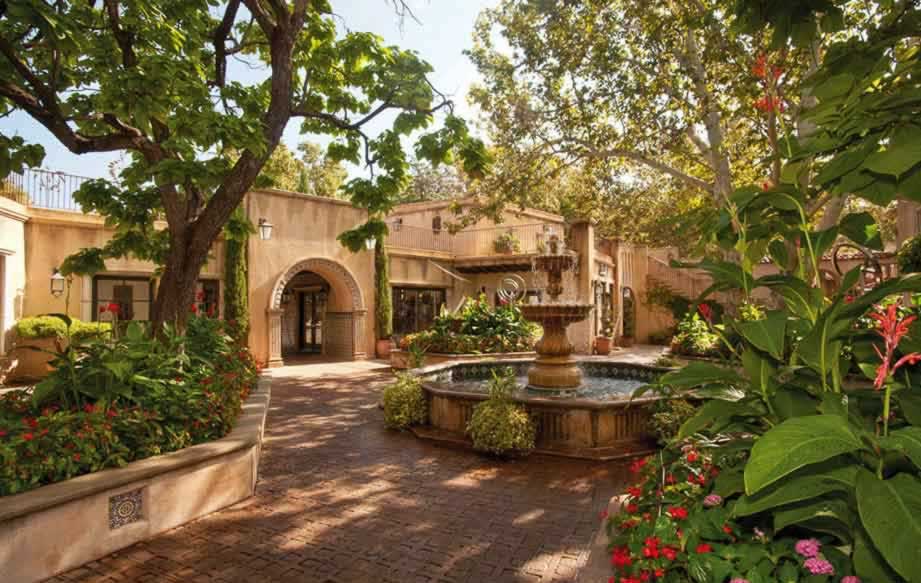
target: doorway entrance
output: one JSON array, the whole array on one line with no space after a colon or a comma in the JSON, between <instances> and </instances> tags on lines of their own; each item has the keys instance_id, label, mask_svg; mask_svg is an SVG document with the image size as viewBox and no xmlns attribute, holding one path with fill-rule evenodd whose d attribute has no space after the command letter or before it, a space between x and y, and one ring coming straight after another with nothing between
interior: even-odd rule
<instances>
[{"instance_id":1,"label":"doorway entrance","mask_svg":"<svg viewBox=\"0 0 921 583\"><path fill-rule=\"evenodd\" d=\"M321 289L314 291L298 291L298 298L299 311L298 318L300 332L298 342L299 354L321 354L323 343L323 323L325 315L328 290Z\"/></svg>"},{"instance_id":2,"label":"doorway entrance","mask_svg":"<svg viewBox=\"0 0 921 583\"><path fill-rule=\"evenodd\" d=\"M325 354L327 307L330 297L330 286L322 276L310 271L301 271L290 280L285 287L281 297L282 321L282 355L288 357L303 355L316 355Z\"/></svg>"}]
</instances>

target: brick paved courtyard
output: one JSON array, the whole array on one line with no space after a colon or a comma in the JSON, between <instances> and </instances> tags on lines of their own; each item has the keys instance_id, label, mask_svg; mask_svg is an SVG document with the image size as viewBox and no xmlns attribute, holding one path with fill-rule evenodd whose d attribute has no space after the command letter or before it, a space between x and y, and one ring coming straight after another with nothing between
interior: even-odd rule
<instances>
[{"instance_id":1,"label":"brick paved courtyard","mask_svg":"<svg viewBox=\"0 0 921 583\"><path fill-rule=\"evenodd\" d=\"M367 362L292 366L276 371L256 497L50 580L109 582L241 582L270 581L349 582L528 582L571 581L587 558L589 542L600 523L599 515L626 472L622 463L599 464L542 456L502 463L469 452L441 447L384 429L377 399L390 374L379 364Z\"/></svg>"}]
</instances>

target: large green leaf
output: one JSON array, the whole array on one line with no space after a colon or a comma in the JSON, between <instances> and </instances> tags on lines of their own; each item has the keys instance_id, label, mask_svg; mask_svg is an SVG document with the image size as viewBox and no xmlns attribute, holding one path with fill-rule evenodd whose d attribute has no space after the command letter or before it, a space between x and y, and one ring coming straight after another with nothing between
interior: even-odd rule
<instances>
[{"instance_id":1,"label":"large green leaf","mask_svg":"<svg viewBox=\"0 0 921 583\"><path fill-rule=\"evenodd\" d=\"M801 475L796 475L787 480L773 484L754 495L742 496L734 507L733 513L737 516L744 516L753 514L776 507L811 499L833 491L851 491L855 486L858 467L851 464L833 464L825 467L815 466L815 473L811 473L812 468L803 468L803 472L811 472Z\"/></svg>"},{"instance_id":2,"label":"large green leaf","mask_svg":"<svg viewBox=\"0 0 921 583\"><path fill-rule=\"evenodd\" d=\"M755 444L745 471L746 494L751 495L798 469L808 465L824 461L832 457L861 449L862 443L843 418L833 415L814 415L789 419L766 432Z\"/></svg>"},{"instance_id":3,"label":"large green leaf","mask_svg":"<svg viewBox=\"0 0 921 583\"><path fill-rule=\"evenodd\" d=\"M785 346L785 336L787 320L786 312L778 309L767 313L765 318L759 320L747 322L737 322L736 327L740 334L749 342L757 348L769 354L778 360L783 359Z\"/></svg>"},{"instance_id":4,"label":"large green leaf","mask_svg":"<svg viewBox=\"0 0 921 583\"><path fill-rule=\"evenodd\" d=\"M812 321L816 319L820 307L822 303L822 294L821 290L811 287L802 280L793 276L781 275L769 275L759 278L755 283L756 287L766 287L780 294L789 310L799 317Z\"/></svg>"},{"instance_id":5,"label":"large green leaf","mask_svg":"<svg viewBox=\"0 0 921 583\"><path fill-rule=\"evenodd\" d=\"M879 228L873 216L866 212L852 213L844 217L839 224L840 232L857 244L876 250L882 250L883 246Z\"/></svg>"},{"instance_id":6,"label":"large green leaf","mask_svg":"<svg viewBox=\"0 0 921 583\"><path fill-rule=\"evenodd\" d=\"M698 409L697 413L683 424L679 432L679 438L684 438L694 434L711 425L717 428L721 428L728 424L734 417L760 417L766 413L765 407L750 400L737 402L715 399L707 402Z\"/></svg>"},{"instance_id":7,"label":"large green leaf","mask_svg":"<svg viewBox=\"0 0 921 583\"><path fill-rule=\"evenodd\" d=\"M921 128L913 124L906 124L896 129L886 149L870 154L863 163L864 167L874 172L898 177L917 164L921 162Z\"/></svg>"},{"instance_id":8,"label":"large green leaf","mask_svg":"<svg viewBox=\"0 0 921 583\"><path fill-rule=\"evenodd\" d=\"M888 480L881 480L867 470L862 470L857 477L857 499L860 518L875 547L895 571L909 581L921 581L921 561L919 561L919 548L921 548L921 482L915 477L902 473Z\"/></svg>"},{"instance_id":9,"label":"large green leaf","mask_svg":"<svg viewBox=\"0 0 921 583\"><path fill-rule=\"evenodd\" d=\"M710 363L702 362L693 362L679 370L670 372L660 377L658 383L675 388L690 388L717 383L738 383L742 380L737 373L728 368L720 367Z\"/></svg>"},{"instance_id":10,"label":"large green leaf","mask_svg":"<svg viewBox=\"0 0 921 583\"><path fill-rule=\"evenodd\" d=\"M880 446L885 449L889 449L901 452L907 457L919 468L921 468L921 427L916 427L912 426L899 429L891 432L889 436L880 439Z\"/></svg>"},{"instance_id":11,"label":"large green leaf","mask_svg":"<svg viewBox=\"0 0 921 583\"><path fill-rule=\"evenodd\" d=\"M860 578L862 583L888 583L897 579L897 575L893 572L882 556L869 539L869 535L861 528L856 528L854 545L853 562L855 572Z\"/></svg>"},{"instance_id":12,"label":"large green leaf","mask_svg":"<svg viewBox=\"0 0 921 583\"><path fill-rule=\"evenodd\" d=\"M789 526L796 525L806 525L813 530L834 535L844 542L851 542L854 537L851 533L853 521L851 517L852 512L843 499L830 497L793 505L777 511L773 513L775 531L779 531Z\"/></svg>"},{"instance_id":13,"label":"large green leaf","mask_svg":"<svg viewBox=\"0 0 921 583\"><path fill-rule=\"evenodd\" d=\"M921 394L915 391L901 391L896 396L903 415L912 425L921 427Z\"/></svg>"},{"instance_id":14,"label":"large green leaf","mask_svg":"<svg viewBox=\"0 0 921 583\"><path fill-rule=\"evenodd\" d=\"M755 350L750 348L746 348L741 355L741 359L743 367L751 382L753 389L761 393L770 394L773 390L775 383L774 378L776 374L776 367L769 359L762 356Z\"/></svg>"}]
</instances>

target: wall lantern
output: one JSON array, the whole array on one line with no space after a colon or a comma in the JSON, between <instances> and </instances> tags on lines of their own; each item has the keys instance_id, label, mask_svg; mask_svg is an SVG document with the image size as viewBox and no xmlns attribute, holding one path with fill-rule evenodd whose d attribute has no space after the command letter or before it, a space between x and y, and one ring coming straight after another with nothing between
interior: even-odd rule
<instances>
[{"instance_id":1,"label":"wall lantern","mask_svg":"<svg viewBox=\"0 0 921 583\"><path fill-rule=\"evenodd\" d=\"M60 297L65 291L66 279L56 267L50 279L50 290L52 295L56 298Z\"/></svg>"},{"instance_id":2,"label":"wall lantern","mask_svg":"<svg viewBox=\"0 0 921 583\"><path fill-rule=\"evenodd\" d=\"M270 240L272 236L274 225L266 220L265 218L260 218L258 224L259 235L261 240Z\"/></svg>"},{"instance_id":3,"label":"wall lantern","mask_svg":"<svg viewBox=\"0 0 921 583\"><path fill-rule=\"evenodd\" d=\"M368 238L365 242L366 249L370 251L374 250L376 243L376 239L372 238Z\"/></svg>"},{"instance_id":4,"label":"wall lantern","mask_svg":"<svg viewBox=\"0 0 921 583\"><path fill-rule=\"evenodd\" d=\"M602 264L599 264L599 276L604 277L608 276L608 265L604 263L600 263Z\"/></svg>"}]
</instances>

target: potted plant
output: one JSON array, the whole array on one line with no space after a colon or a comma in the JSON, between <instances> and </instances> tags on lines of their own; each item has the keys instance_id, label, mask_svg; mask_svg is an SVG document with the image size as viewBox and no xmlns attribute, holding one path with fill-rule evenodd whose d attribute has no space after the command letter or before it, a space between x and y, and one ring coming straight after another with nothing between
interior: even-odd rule
<instances>
[{"instance_id":1,"label":"potted plant","mask_svg":"<svg viewBox=\"0 0 921 583\"><path fill-rule=\"evenodd\" d=\"M518 253L521 249L521 245L519 240L512 230L510 230L500 235L494 240L493 244L495 252L502 254Z\"/></svg>"},{"instance_id":2,"label":"potted plant","mask_svg":"<svg viewBox=\"0 0 921 583\"><path fill-rule=\"evenodd\" d=\"M595 344L595 350L598 355L606 355L610 354L612 347L613 324L609 315L605 315L602 320L602 326L600 335L596 337Z\"/></svg>"},{"instance_id":3,"label":"potted plant","mask_svg":"<svg viewBox=\"0 0 921 583\"><path fill-rule=\"evenodd\" d=\"M389 280L389 263L387 254L382 240L379 237L376 241L374 250L375 254L375 327L377 334L377 340L375 350L377 357L381 359L389 359L390 353L394 348L392 336L393 331L392 318L393 314L392 305L392 293Z\"/></svg>"}]
</instances>

